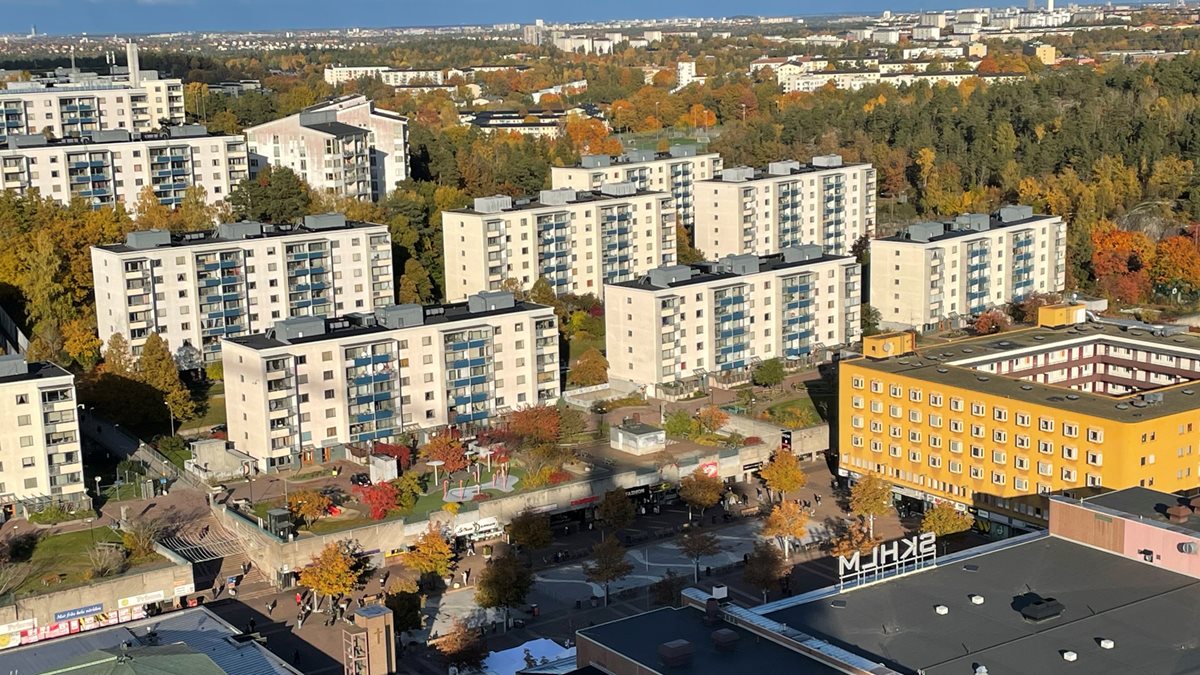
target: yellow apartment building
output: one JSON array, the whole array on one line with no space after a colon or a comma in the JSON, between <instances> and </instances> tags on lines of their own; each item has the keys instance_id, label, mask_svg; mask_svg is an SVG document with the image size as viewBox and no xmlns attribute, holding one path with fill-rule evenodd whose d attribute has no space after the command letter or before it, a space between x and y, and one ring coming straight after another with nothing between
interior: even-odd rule
<instances>
[{"instance_id":1,"label":"yellow apartment building","mask_svg":"<svg viewBox=\"0 0 1200 675\"><path fill-rule=\"evenodd\" d=\"M1001 529L1040 527L1046 522L1046 494L1084 495L1103 490L1141 486L1169 492L1195 487L1200 480L1200 365L1200 337L1145 325L1089 322L1079 304L1043 308L1037 328L918 347L911 333L893 333L865 338L864 357L840 362L838 425L840 475L853 479L874 471L893 484L897 498L929 503L946 500Z\"/></svg>"}]
</instances>

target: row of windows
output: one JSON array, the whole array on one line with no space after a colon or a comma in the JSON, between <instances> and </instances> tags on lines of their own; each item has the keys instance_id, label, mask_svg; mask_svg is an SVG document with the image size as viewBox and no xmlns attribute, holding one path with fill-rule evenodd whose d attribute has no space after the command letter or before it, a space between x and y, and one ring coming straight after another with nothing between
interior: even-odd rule
<instances>
[{"instance_id":1,"label":"row of windows","mask_svg":"<svg viewBox=\"0 0 1200 675\"><path fill-rule=\"evenodd\" d=\"M1046 417L1038 417L1038 431L1053 433L1058 425L1055 419ZM1061 434L1067 437L1079 437L1080 429L1079 424L1072 422L1061 422ZM1104 430L1099 428L1089 427L1086 432L1088 442L1099 443L1104 442ZM1017 412L1013 418L1017 426L1028 428L1032 426L1032 416L1024 412ZM1008 422L1009 414L1006 408L994 407L992 411L992 418L999 422ZM971 415L978 417L986 417L986 407L983 403L971 402ZM950 399L950 410L954 412L964 412L964 399L954 397ZM904 416L904 407L894 404L888 404L888 413L891 417L900 418ZM908 409L909 420L915 423L920 423L924 413L918 409ZM884 407L883 401L872 399L870 406L871 412L882 415ZM942 395L934 393L929 395L929 405L940 408L943 404ZM856 395L851 398L852 408L861 409L865 407L864 397ZM942 417L934 413L929 413L928 417L931 425L940 426ZM920 390L913 389L917 397L909 399L920 403ZM855 377L852 382L861 383L863 378ZM893 385L893 392L901 388ZM854 388L862 388L856 384Z\"/></svg>"},{"instance_id":2,"label":"row of windows","mask_svg":"<svg viewBox=\"0 0 1200 675\"><path fill-rule=\"evenodd\" d=\"M990 456L992 464L1005 466L1008 462L1008 454L1005 450L993 449ZM1086 455L1086 463L1091 466L1103 467L1103 454L1090 450ZM1013 456L1013 465L1019 470L1028 470L1031 462L1027 456L1018 454ZM1077 448L1063 445L1062 459L1075 462L1078 458ZM983 447L971 444L969 455L975 459L984 459L989 456ZM884 444L880 439L871 439L869 445L872 452L882 453ZM921 463L921 449L909 448L909 460L915 463ZM949 451L953 454L963 454L961 441L952 440L949 445ZM863 447L867 444L861 435L851 435L851 445L855 447ZM901 457L902 453L899 444L889 444L889 454L894 457ZM931 437L930 447L940 450L943 446L939 438L935 443ZM1142 457L1142 465L1154 464L1154 456ZM933 458L938 456L930 453L930 466L941 468L940 458L935 465ZM1053 455L1053 445L1043 449L1039 448L1044 454Z\"/></svg>"},{"instance_id":3,"label":"row of windows","mask_svg":"<svg viewBox=\"0 0 1200 675\"><path fill-rule=\"evenodd\" d=\"M910 483L923 486L932 483L938 483L944 491L951 492L945 488L946 483L925 475L907 471L898 467L873 463L861 458L854 457L850 463L855 466L869 466L902 478ZM1010 477L1005 471L976 464L966 465L966 474L970 479L978 481L987 481L994 485L1008 485ZM1057 474L1064 483L1079 483L1079 474L1076 469L1069 467L1061 467L1057 472L1052 464L1039 461L1037 475L1052 478ZM1021 476L1011 476L1013 489L1024 492L1029 490L1029 479ZM1094 473L1084 473L1084 483L1091 488L1103 485L1101 475ZM964 475L964 465L961 461L951 459L946 464L949 473L956 475ZM931 454L928 459L929 465L935 468L942 468L942 458ZM1037 487L1039 493L1049 492L1051 486L1038 482ZM1182 468L1178 473L1182 479L1184 472ZM919 453L915 453L916 459L920 459ZM1190 468L1187 472L1190 476Z\"/></svg>"}]
</instances>

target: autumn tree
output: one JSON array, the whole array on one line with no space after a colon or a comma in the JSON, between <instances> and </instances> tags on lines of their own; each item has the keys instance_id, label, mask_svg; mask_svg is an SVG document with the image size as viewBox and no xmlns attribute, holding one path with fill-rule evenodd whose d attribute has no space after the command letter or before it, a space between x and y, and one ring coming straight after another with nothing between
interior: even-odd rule
<instances>
[{"instance_id":1,"label":"autumn tree","mask_svg":"<svg viewBox=\"0 0 1200 675\"><path fill-rule=\"evenodd\" d=\"M369 517L374 520L380 520L384 518L391 512L398 508L399 498L399 490L390 482L381 482L366 486L355 486L354 491L362 502L369 507Z\"/></svg>"},{"instance_id":2,"label":"autumn tree","mask_svg":"<svg viewBox=\"0 0 1200 675\"><path fill-rule=\"evenodd\" d=\"M867 473L852 486L849 503L852 513L868 519L870 536L874 536L873 524L876 517L886 514L892 507L892 486L876 473Z\"/></svg>"},{"instance_id":3,"label":"autumn tree","mask_svg":"<svg viewBox=\"0 0 1200 675\"><path fill-rule=\"evenodd\" d=\"M619 140L611 136L607 125L599 119L572 114L568 116L564 126L565 133L577 153L581 155L619 155L622 151L622 146Z\"/></svg>"},{"instance_id":4,"label":"autumn tree","mask_svg":"<svg viewBox=\"0 0 1200 675\"><path fill-rule=\"evenodd\" d=\"M867 554L874 548L878 541L870 531L867 525L860 519L856 519L847 526L831 543L830 551L833 556L850 557L855 553Z\"/></svg>"},{"instance_id":5,"label":"autumn tree","mask_svg":"<svg viewBox=\"0 0 1200 675\"><path fill-rule=\"evenodd\" d=\"M442 432L431 437L427 443L420 448L420 458L426 462L434 460L443 462L442 468L447 476L466 467L468 463L465 452L460 440L456 438L449 432Z\"/></svg>"},{"instance_id":6,"label":"autumn tree","mask_svg":"<svg viewBox=\"0 0 1200 675\"><path fill-rule=\"evenodd\" d=\"M724 491L724 485L719 477L706 474L703 470L699 469L681 479L679 486L679 495L689 507L689 521L693 508L698 509L702 518L705 509L715 505L719 502Z\"/></svg>"},{"instance_id":7,"label":"autumn tree","mask_svg":"<svg viewBox=\"0 0 1200 675\"><path fill-rule=\"evenodd\" d=\"M729 414L714 405L709 405L697 411L695 418L699 425L702 432L707 433L716 433L729 422Z\"/></svg>"},{"instance_id":8,"label":"autumn tree","mask_svg":"<svg viewBox=\"0 0 1200 675\"><path fill-rule=\"evenodd\" d=\"M921 525L921 532L930 532L940 537L969 530L973 524L973 519L969 514L954 507L952 503L945 501L938 501L924 513Z\"/></svg>"},{"instance_id":9,"label":"autumn tree","mask_svg":"<svg viewBox=\"0 0 1200 675\"><path fill-rule=\"evenodd\" d=\"M506 529L511 543L520 547L528 553L531 565L534 551L547 547L552 543L553 539L549 518L546 514L526 510L513 517Z\"/></svg>"},{"instance_id":10,"label":"autumn tree","mask_svg":"<svg viewBox=\"0 0 1200 675\"><path fill-rule=\"evenodd\" d=\"M1001 309L991 309L979 315L972 326L978 335L987 335L1002 332L1008 329L1010 324L1008 316Z\"/></svg>"},{"instance_id":11,"label":"autumn tree","mask_svg":"<svg viewBox=\"0 0 1200 675\"><path fill-rule=\"evenodd\" d=\"M775 547L765 542L756 542L752 551L748 556L743 573L743 579L750 585L760 589L763 594L763 602L767 602L767 594L770 588L778 583L787 573L787 567L782 553Z\"/></svg>"},{"instance_id":12,"label":"autumn tree","mask_svg":"<svg viewBox=\"0 0 1200 675\"><path fill-rule=\"evenodd\" d=\"M450 567L453 556L453 551L443 535L435 529L431 524L413 543L410 549L401 555L401 561L407 567L423 575L434 575L438 577L446 577L450 572Z\"/></svg>"},{"instance_id":13,"label":"autumn tree","mask_svg":"<svg viewBox=\"0 0 1200 675\"><path fill-rule=\"evenodd\" d=\"M487 649L478 629L470 626L462 618L455 618L449 632L444 635L434 643L435 649L445 658L448 663L468 672L472 672L480 667L487 655Z\"/></svg>"},{"instance_id":14,"label":"autumn tree","mask_svg":"<svg viewBox=\"0 0 1200 675\"><path fill-rule=\"evenodd\" d=\"M548 443L556 441L559 435L560 419L559 410L554 406L540 404L515 410L508 415L506 428L508 433L518 438L524 443Z\"/></svg>"},{"instance_id":15,"label":"autumn tree","mask_svg":"<svg viewBox=\"0 0 1200 675\"><path fill-rule=\"evenodd\" d=\"M624 578L632 572L633 566L626 558L627 551L614 536L608 535L593 547L592 560L583 564L583 570L586 578L589 582L603 584L605 595L605 605L607 606L609 598L609 588L611 583Z\"/></svg>"},{"instance_id":16,"label":"autumn tree","mask_svg":"<svg viewBox=\"0 0 1200 675\"><path fill-rule=\"evenodd\" d=\"M137 378L162 394L167 405L176 420L182 421L191 419L196 416L195 406L190 393L181 381L178 368L166 342L156 333L151 333L142 347L137 363Z\"/></svg>"},{"instance_id":17,"label":"autumn tree","mask_svg":"<svg viewBox=\"0 0 1200 675\"><path fill-rule=\"evenodd\" d=\"M138 230L171 230L173 216L171 208L162 204L151 185L147 185L138 194L138 198L133 209L137 214L136 221Z\"/></svg>"},{"instance_id":18,"label":"autumn tree","mask_svg":"<svg viewBox=\"0 0 1200 675\"><path fill-rule=\"evenodd\" d=\"M777 494L782 501L787 495L804 487L807 483L807 476L797 457L789 451L781 449L776 451L767 465L760 470L760 475L770 489Z\"/></svg>"},{"instance_id":19,"label":"autumn tree","mask_svg":"<svg viewBox=\"0 0 1200 675\"><path fill-rule=\"evenodd\" d=\"M1149 271L1154 268L1155 246L1145 233L1122 230L1114 227L1098 227L1093 230L1091 238L1092 250L1091 267L1096 279L1097 290L1109 297L1120 302L1133 303L1142 301L1149 293L1151 282Z\"/></svg>"},{"instance_id":20,"label":"autumn tree","mask_svg":"<svg viewBox=\"0 0 1200 675\"><path fill-rule=\"evenodd\" d=\"M692 239L686 227L682 224L676 224L676 257L679 264L687 265L699 263L704 261L704 255L692 245Z\"/></svg>"},{"instance_id":21,"label":"autumn tree","mask_svg":"<svg viewBox=\"0 0 1200 675\"><path fill-rule=\"evenodd\" d=\"M104 354L104 372L110 374L121 377L131 378L135 377L136 362L133 357L127 340L121 333L114 333L109 339Z\"/></svg>"},{"instance_id":22,"label":"autumn tree","mask_svg":"<svg viewBox=\"0 0 1200 675\"><path fill-rule=\"evenodd\" d=\"M290 168L267 165L261 168L257 176L243 180L234 187L227 199L236 218L271 223L292 223L308 213L312 200L309 188Z\"/></svg>"},{"instance_id":23,"label":"autumn tree","mask_svg":"<svg viewBox=\"0 0 1200 675\"><path fill-rule=\"evenodd\" d=\"M1151 272L1154 283L1159 285L1168 296L1182 293L1191 294L1200 288L1200 250L1194 237L1172 236L1159 241L1156 246L1156 252Z\"/></svg>"},{"instance_id":24,"label":"autumn tree","mask_svg":"<svg viewBox=\"0 0 1200 675\"><path fill-rule=\"evenodd\" d=\"M679 543L681 553L694 563L694 582L698 583L699 565L700 559L718 554L722 549L719 540L713 534L696 532L690 532L682 536Z\"/></svg>"},{"instance_id":25,"label":"autumn tree","mask_svg":"<svg viewBox=\"0 0 1200 675\"><path fill-rule=\"evenodd\" d=\"M664 430L669 437L679 439L687 438L693 435L696 426L695 421L686 410L677 410L666 414L664 422Z\"/></svg>"},{"instance_id":26,"label":"autumn tree","mask_svg":"<svg viewBox=\"0 0 1200 675\"><path fill-rule=\"evenodd\" d=\"M774 506L764 523L762 531L763 536L776 538L782 541L785 558L790 558L790 546L792 540L801 540L805 536L808 516L800 506L793 501L786 500Z\"/></svg>"},{"instance_id":27,"label":"autumn tree","mask_svg":"<svg viewBox=\"0 0 1200 675\"><path fill-rule=\"evenodd\" d=\"M687 587L686 579L672 570L668 569L665 575L657 581L651 584L650 591L652 602L657 605L676 607L680 606L682 591Z\"/></svg>"},{"instance_id":28,"label":"autumn tree","mask_svg":"<svg viewBox=\"0 0 1200 675\"><path fill-rule=\"evenodd\" d=\"M567 377L568 383L581 387L588 387L606 383L608 379L609 362L597 348L593 347L582 353L570 369Z\"/></svg>"},{"instance_id":29,"label":"autumn tree","mask_svg":"<svg viewBox=\"0 0 1200 675\"><path fill-rule=\"evenodd\" d=\"M608 527L612 528L617 532L626 527L633 522L636 512L634 504L622 488L617 488L606 492L596 511L597 518Z\"/></svg>"},{"instance_id":30,"label":"autumn tree","mask_svg":"<svg viewBox=\"0 0 1200 675\"><path fill-rule=\"evenodd\" d=\"M485 609L499 608L504 610L505 625L508 625L509 610L524 603L533 582L531 570L511 555L503 555L492 559L483 569L478 578L475 599L478 606Z\"/></svg>"},{"instance_id":31,"label":"autumn tree","mask_svg":"<svg viewBox=\"0 0 1200 675\"><path fill-rule=\"evenodd\" d=\"M294 517L302 518L306 528L311 529L312 524L325 515L332 505L332 500L326 495L316 490L304 490L290 493L287 500L287 507Z\"/></svg>"},{"instance_id":32,"label":"autumn tree","mask_svg":"<svg viewBox=\"0 0 1200 675\"><path fill-rule=\"evenodd\" d=\"M1059 299L1058 295L1047 293L1031 293L1020 300L1011 304L1009 314L1016 323L1031 323L1036 324L1038 320L1038 314L1041 307L1057 303Z\"/></svg>"},{"instance_id":33,"label":"autumn tree","mask_svg":"<svg viewBox=\"0 0 1200 675\"><path fill-rule=\"evenodd\" d=\"M313 590L315 595L330 597L350 594L356 588L361 572L360 564L356 559L357 547L348 540L330 542L313 558L308 566L299 571L299 584Z\"/></svg>"},{"instance_id":34,"label":"autumn tree","mask_svg":"<svg viewBox=\"0 0 1200 675\"><path fill-rule=\"evenodd\" d=\"M429 274L421 262L415 258L409 258L404 264L404 271L400 279L398 294L398 302L406 304L428 304L434 300L433 293L433 285Z\"/></svg>"}]
</instances>

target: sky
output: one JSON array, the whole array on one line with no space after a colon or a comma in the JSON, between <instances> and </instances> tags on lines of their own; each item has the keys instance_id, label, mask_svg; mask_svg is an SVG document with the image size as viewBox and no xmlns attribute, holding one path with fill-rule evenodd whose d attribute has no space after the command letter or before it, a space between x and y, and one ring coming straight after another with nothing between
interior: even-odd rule
<instances>
[{"instance_id":1,"label":"sky","mask_svg":"<svg viewBox=\"0 0 1200 675\"><path fill-rule=\"evenodd\" d=\"M538 17L551 21L573 21L620 18L662 18L676 16L724 16L743 14L772 16L841 13L876 13L884 9L919 9L955 6L954 0L853 0L847 4L802 0L578 0L574 2L548 2L544 0L452 0L448 2L427 2L420 0L141 0L0 0L0 32L24 34L35 24L39 33L62 34L69 33L114 34L183 31L273 30L308 28L415 26L508 23L530 23Z\"/></svg>"}]
</instances>

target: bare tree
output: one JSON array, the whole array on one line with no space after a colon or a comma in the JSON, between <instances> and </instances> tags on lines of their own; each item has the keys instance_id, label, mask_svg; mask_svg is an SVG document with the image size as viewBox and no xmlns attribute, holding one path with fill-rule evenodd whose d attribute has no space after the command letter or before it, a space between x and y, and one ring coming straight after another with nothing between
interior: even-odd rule
<instances>
[{"instance_id":1,"label":"bare tree","mask_svg":"<svg viewBox=\"0 0 1200 675\"><path fill-rule=\"evenodd\" d=\"M118 574L124 570L127 559L125 550L119 545L115 545L111 543L102 542L91 548L87 553L90 565L90 570L94 578L106 577Z\"/></svg>"}]
</instances>

